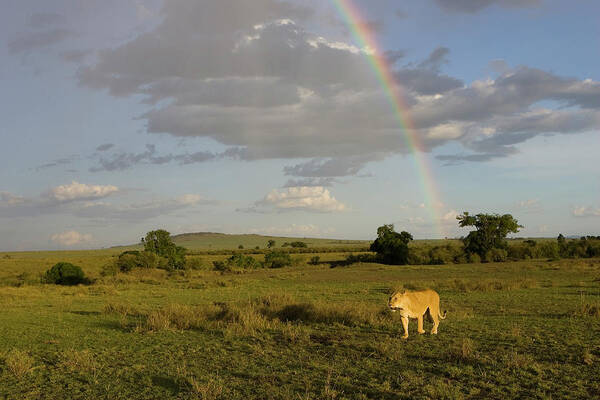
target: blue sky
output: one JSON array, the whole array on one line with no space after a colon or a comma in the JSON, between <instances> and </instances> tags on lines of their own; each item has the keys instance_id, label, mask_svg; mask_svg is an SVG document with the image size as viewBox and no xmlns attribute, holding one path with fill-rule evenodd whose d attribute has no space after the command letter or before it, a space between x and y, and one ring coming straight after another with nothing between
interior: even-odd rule
<instances>
[{"instance_id":1,"label":"blue sky","mask_svg":"<svg viewBox=\"0 0 600 400\"><path fill-rule=\"evenodd\" d=\"M511 213L524 225L522 236L553 236L563 234L599 234L600 213L598 151L600 144L599 4L595 1L495 0L354 1L384 51L396 56L392 68L423 146L441 197L428 204L410 153L383 90L366 59L371 50L358 47L332 3L320 1L239 0L69 1L0 1L4 12L0 16L0 66L0 250L91 248L136 242L148 229L164 228L176 233L200 231L369 239L383 222L422 238L463 235L454 218L461 211ZM427 204L434 207L438 220L432 220Z\"/></svg>"}]
</instances>

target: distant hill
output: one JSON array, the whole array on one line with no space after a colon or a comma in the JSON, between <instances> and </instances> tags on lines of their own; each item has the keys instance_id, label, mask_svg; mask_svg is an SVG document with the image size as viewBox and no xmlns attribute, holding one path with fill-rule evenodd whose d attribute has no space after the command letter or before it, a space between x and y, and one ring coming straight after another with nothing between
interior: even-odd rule
<instances>
[{"instance_id":1,"label":"distant hill","mask_svg":"<svg viewBox=\"0 0 600 400\"><path fill-rule=\"evenodd\" d=\"M335 247L364 246L370 245L371 241L365 240L346 240L315 238L288 237L268 236L253 234L228 234L209 232L198 232L196 233L185 233L172 236L173 240L177 245L182 246L190 250L227 250L238 249L240 244L246 249L253 249L257 246L262 249L266 248L267 244L269 240L275 240L277 249L285 243L300 241L305 242L310 247ZM116 246L127 248L138 248L142 245L131 245L129 246Z\"/></svg>"}]
</instances>

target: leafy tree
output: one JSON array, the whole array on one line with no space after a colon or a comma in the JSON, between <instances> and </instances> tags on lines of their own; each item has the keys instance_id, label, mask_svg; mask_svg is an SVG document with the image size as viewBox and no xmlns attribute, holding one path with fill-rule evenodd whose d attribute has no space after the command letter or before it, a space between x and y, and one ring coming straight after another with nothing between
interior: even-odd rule
<instances>
[{"instance_id":1,"label":"leafy tree","mask_svg":"<svg viewBox=\"0 0 600 400\"><path fill-rule=\"evenodd\" d=\"M85 276L83 270L78 266L65 262L59 262L46 272L42 280L46 283L62 285L73 285L90 283L89 281Z\"/></svg>"},{"instance_id":2,"label":"leafy tree","mask_svg":"<svg viewBox=\"0 0 600 400\"><path fill-rule=\"evenodd\" d=\"M407 264L409 252L408 244L413 238L411 234L405 231L399 233L394 231L394 227L392 223L378 227L377 232L377 239L370 245L370 250L376 252L381 262L394 265Z\"/></svg>"},{"instance_id":3,"label":"leafy tree","mask_svg":"<svg viewBox=\"0 0 600 400\"><path fill-rule=\"evenodd\" d=\"M567 256L568 249L567 248L567 243L565 238L562 233L559 233L558 237L557 238L557 242L559 249L559 253L561 257L563 257Z\"/></svg>"},{"instance_id":4,"label":"leafy tree","mask_svg":"<svg viewBox=\"0 0 600 400\"><path fill-rule=\"evenodd\" d=\"M267 248L269 248L269 249L275 246L276 245L276 241L271 239L269 239L267 244Z\"/></svg>"},{"instance_id":5,"label":"leafy tree","mask_svg":"<svg viewBox=\"0 0 600 400\"><path fill-rule=\"evenodd\" d=\"M183 269L185 266L185 255L187 250L183 247L175 245L172 240L168 231L160 229L160 230L151 231L147 233L145 238L141 239L144 246L144 250L155 254L168 260L168 269Z\"/></svg>"},{"instance_id":6,"label":"leafy tree","mask_svg":"<svg viewBox=\"0 0 600 400\"><path fill-rule=\"evenodd\" d=\"M518 222L512 215L508 214L501 215L497 214L483 214L471 215L466 211L462 215L456 216L460 227L473 226L477 229L470 232L463 240L466 252L478 254L482 259L486 258L487 253L494 249L501 249L506 250L508 246L506 239L507 233L517 233L523 226L518 224ZM503 253L492 252L494 260L503 258Z\"/></svg>"}]
</instances>

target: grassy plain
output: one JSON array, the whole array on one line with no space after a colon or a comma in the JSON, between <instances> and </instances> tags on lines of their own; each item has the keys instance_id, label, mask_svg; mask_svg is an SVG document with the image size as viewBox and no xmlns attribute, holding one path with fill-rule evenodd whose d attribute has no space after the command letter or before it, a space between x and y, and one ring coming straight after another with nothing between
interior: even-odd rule
<instances>
[{"instance_id":1,"label":"grassy plain","mask_svg":"<svg viewBox=\"0 0 600 400\"><path fill-rule=\"evenodd\" d=\"M0 399L267 399L530 398L598 398L600 394L600 260L596 259L429 266L389 266L367 263L329 269L327 262L345 257L334 252L320 255L324 263L313 267L298 259L295 267L274 270L262 269L223 274L205 269L170 275L159 269L101 278L100 268L119 251L115 249L77 252L0 253ZM416 321L410 323L410 337L403 341L400 320L385 307L389 292L398 287L430 287L438 291L449 318L441 322L438 336L416 334ZM58 261L76 262L96 282L90 286L62 287L39 284L39 274ZM202 256L207 264L220 256Z\"/></svg>"}]
</instances>

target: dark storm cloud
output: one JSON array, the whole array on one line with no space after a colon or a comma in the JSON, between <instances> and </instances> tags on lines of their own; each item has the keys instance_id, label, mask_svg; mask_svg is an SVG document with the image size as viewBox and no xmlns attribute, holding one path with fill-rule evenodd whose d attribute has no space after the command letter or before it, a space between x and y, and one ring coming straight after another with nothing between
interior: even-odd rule
<instances>
[{"instance_id":1,"label":"dark storm cloud","mask_svg":"<svg viewBox=\"0 0 600 400\"><path fill-rule=\"evenodd\" d=\"M452 12L467 13L474 14L492 5L498 5L498 6L515 8L524 7L532 7L540 4L542 0L434 0L439 6L446 11Z\"/></svg>"},{"instance_id":2,"label":"dark storm cloud","mask_svg":"<svg viewBox=\"0 0 600 400\"><path fill-rule=\"evenodd\" d=\"M62 24L66 22L66 19L64 15L56 13L43 13L39 12L37 13L33 13L30 18L30 26L34 28L43 28L52 25Z\"/></svg>"},{"instance_id":3,"label":"dark storm cloud","mask_svg":"<svg viewBox=\"0 0 600 400\"><path fill-rule=\"evenodd\" d=\"M434 49L427 59L417 65L421 68L426 68L431 69L438 72L442 65L448 63L447 55L448 56L450 52L449 48L443 47L439 47Z\"/></svg>"},{"instance_id":4,"label":"dark storm cloud","mask_svg":"<svg viewBox=\"0 0 600 400\"><path fill-rule=\"evenodd\" d=\"M35 167L35 170L38 171L54 167L66 165L70 164L80 158L78 157L80 156L73 155L75 156L71 156L54 160L44 164Z\"/></svg>"},{"instance_id":5,"label":"dark storm cloud","mask_svg":"<svg viewBox=\"0 0 600 400\"><path fill-rule=\"evenodd\" d=\"M87 56L91 54L91 50L69 50L61 53L60 55L62 59L68 62L72 62L78 64L83 62Z\"/></svg>"},{"instance_id":6,"label":"dark storm cloud","mask_svg":"<svg viewBox=\"0 0 600 400\"><path fill-rule=\"evenodd\" d=\"M204 151L189 153L159 155L155 145L148 144L145 151L139 153L123 152L115 153L104 156L97 157L97 165L91 167L89 172L112 171L121 171L129 169L139 164L154 165L161 165L176 162L182 165L200 163L220 159L245 159L245 149L235 148L231 148L219 153ZM111 145L104 150L110 149L113 145Z\"/></svg>"},{"instance_id":7,"label":"dark storm cloud","mask_svg":"<svg viewBox=\"0 0 600 400\"><path fill-rule=\"evenodd\" d=\"M28 33L23 33L9 42L8 47L10 53L14 54L26 52L39 48L47 47L61 42L70 37L74 36L74 33L65 29L53 29L47 31Z\"/></svg>"},{"instance_id":8,"label":"dark storm cloud","mask_svg":"<svg viewBox=\"0 0 600 400\"><path fill-rule=\"evenodd\" d=\"M167 0L162 11L162 23L119 46L98 52L97 63L79 68L78 77L80 85L110 92L114 96L141 95L150 109L139 117L146 121L147 132L182 137L200 137L209 138L231 149L234 154L199 153L158 155L153 148L140 153L125 152L101 157L91 170L122 170L138 164L191 163L223 158L250 160L263 159L307 159L303 163L285 168L284 173L301 177L331 177L358 174L366 162L381 159L381 154L405 153L411 150L398 138L405 134L397 120L386 92L377 80L365 55L369 50L323 37L305 30L314 14L309 8L275 0L244 1L240 0L209 1ZM596 125L600 104L600 82L567 77L525 66L510 68L505 62L498 78L468 83L440 72L451 56L449 48L437 47L425 59L394 67L392 72L400 86L404 101L426 152L450 141L457 141L476 154L462 157L469 161L514 154L519 143L541 134L563 134L583 131ZM474 12L490 5L517 6L517 1L444 1L448 10ZM406 57L402 51L390 51L383 55L393 64ZM539 103L547 100L555 101L563 110L540 109Z\"/></svg>"},{"instance_id":9,"label":"dark storm cloud","mask_svg":"<svg viewBox=\"0 0 600 400\"><path fill-rule=\"evenodd\" d=\"M103 152L108 150L114 147L115 145L111 143L107 143L105 144L99 145L96 149L97 152Z\"/></svg>"},{"instance_id":10,"label":"dark storm cloud","mask_svg":"<svg viewBox=\"0 0 600 400\"><path fill-rule=\"evenodd\" d=\"M328 187L333 186L333 184L338 182L338 180L334 178L330 177L323 178L311 178L289 179L287 180L283 187L304 187L315 186Z\"/></svg>"}]
</instances>

